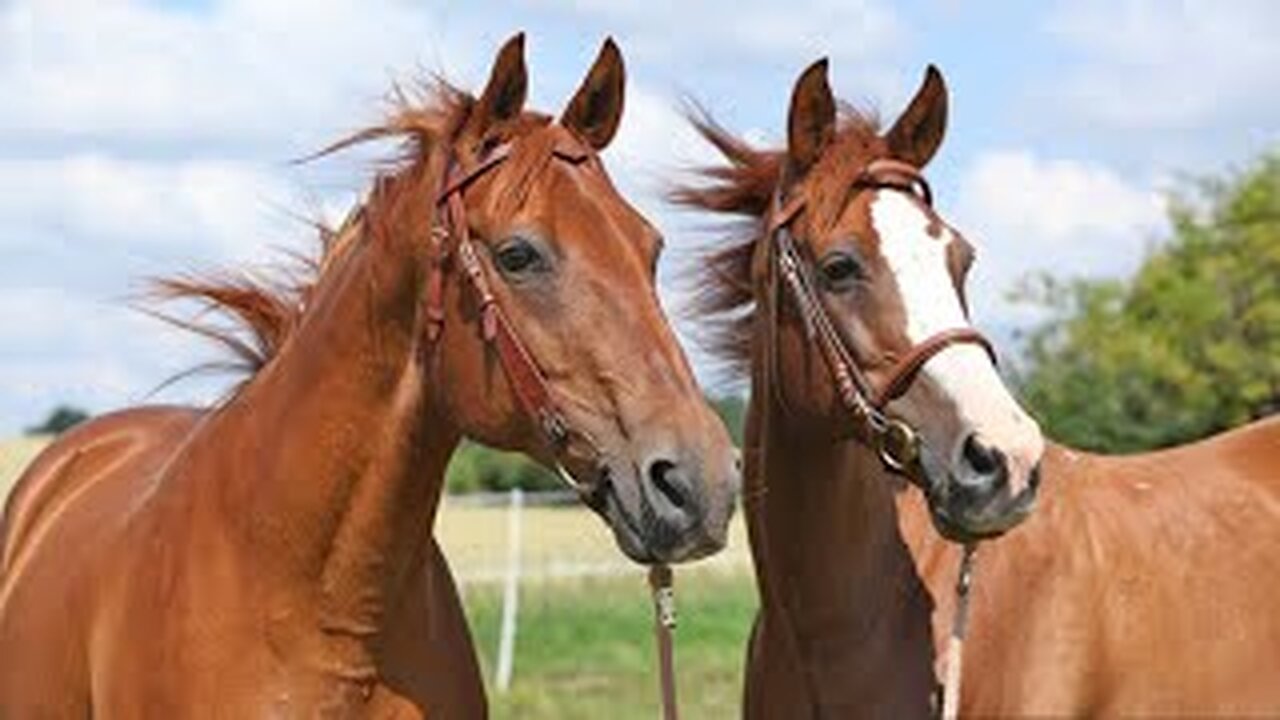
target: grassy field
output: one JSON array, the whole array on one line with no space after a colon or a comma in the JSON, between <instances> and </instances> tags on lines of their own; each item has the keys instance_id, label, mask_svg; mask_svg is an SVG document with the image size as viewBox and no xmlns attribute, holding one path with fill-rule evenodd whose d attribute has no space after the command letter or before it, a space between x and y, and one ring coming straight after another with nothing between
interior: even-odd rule
<instances>
[{"instance_id":1,"label":"grassy field","mask_svg":"<svg viewBox=\"0 0 1280 720\"><path fill-rule=\"evenodd\" d=\"M494 720L653 719L659 710L651 605L642 570L622 559L602 521L579 507L526 507L523 518L523 561L529 578L522 584L512 688L505 694L489 693ZM732 528L729 548L716 559L677 573L679 626L676 633L677 667L682 716L694 720L737 717L745 646L756 604L740 517ZM492 678L501 614L501 578L507 562L507 509L446 501L437 522L437 534L461 587L474 638L487 682ZM36 438L0 442L0 499L45 441Z\"/></svg>"},{"instance_id":2,"label":"grassy field","mask_svg":"<svg viewBox=\"0 0 1280 720\"><path fill-rule=\"evenodd\" d=\"M639 568L626 562L618 550L609 530L597 516L576 505L543 507L529 506L523 510L523 566L531 579L552 581L595 573L641 572ZM463 582L495 582L502 578L507 566L508 509L503 506L478 507L446 500L437 519L436 533L455 573ZM740 515L731 524L728 548L715 557L699 563L699 568L721 572L750 572L745 526Z\"/></svg>"},{"instance_id":3,"label":"grassy field","mask_svg":"<svg viewBox=\"0 0 1280 720\"><path fill-rule=\"evenodd\" d=\"M9 440L0 440L0 504L6 496L10 488L26 465L48 441L46 438L34 438L26 437Z\"/></svg>"},{"instance_id":4,"label":"grassy field","mask_svg":"<svg viewBox=\"0 0 1280 720\"><path fill-rule=\"evenodd\" d=\"M627 577L526 585L521 602L512 687L505 696L489 691L492 715L496 719L566 719L651 720L658 715L658 691L651 609L643 577ZM676 635L676 659L682 717L696 720L739 717L743 657L756 605L755 589L749 574L696 573L677 577L679 611ZM464 592L468 614L487 680L491 678L494 650L497 644L501 599L497 586L481 586Z\"/></svg>"}]
</instances>

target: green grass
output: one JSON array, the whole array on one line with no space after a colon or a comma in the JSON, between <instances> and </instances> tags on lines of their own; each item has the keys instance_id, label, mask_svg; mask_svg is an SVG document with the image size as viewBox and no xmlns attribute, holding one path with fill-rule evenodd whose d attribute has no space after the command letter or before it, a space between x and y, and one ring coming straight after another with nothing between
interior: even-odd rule
<instances>
[{"instance_id":1,"label":"green grass","mask_svg":"<svg viewBox=\"0 0 1280 720\"><path fill-rule=\"evenodd\" d=\"M489 691L493 719L565 719L651 720L658 715L658 685L650 603L646 584L642 576L526 585L522 590L512 688L505 696ZM755 586L749 575L696 574L677 577L678 625L676 633L676 665L682 716L691 720L730 718L740 715L741 675L747 640L756 606ZM501 612L501 591L496 585L471 588L464 599L487 682L491 680Z\"/></svg>"}]
</instances>

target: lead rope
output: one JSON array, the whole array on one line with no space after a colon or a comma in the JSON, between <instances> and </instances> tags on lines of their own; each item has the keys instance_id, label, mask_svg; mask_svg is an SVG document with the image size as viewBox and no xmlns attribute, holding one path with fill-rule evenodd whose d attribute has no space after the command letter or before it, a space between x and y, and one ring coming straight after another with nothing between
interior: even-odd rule
<instances>
[{"instance_id":1,"label":"lead rope","mask_svg":"<svg viewBox=\"0 0 1280 720\"><path fill-rule=\"evenodd\" d=\"M674 667L673 632L676 626L676 613L672 571L668 565L658 564L650 567L648 577L654 608L654 630L659 659L660 684L663 720L678 720L678 713Z\"/></svg>"},{"instance_id":2,"label":"lead rope","mask_svg":"<svg viewBox=\"0 0 1280 720\"><path fill-rule=\"evenodd\" d=\"M962 674L962 660L963 644L967 628L967 618L977 544L967 543L964 547L955 589L956 595L956 606L948 646L945 671L941 718L945 720L954 720L958 719Z\"/></svg>"}]
</instances>

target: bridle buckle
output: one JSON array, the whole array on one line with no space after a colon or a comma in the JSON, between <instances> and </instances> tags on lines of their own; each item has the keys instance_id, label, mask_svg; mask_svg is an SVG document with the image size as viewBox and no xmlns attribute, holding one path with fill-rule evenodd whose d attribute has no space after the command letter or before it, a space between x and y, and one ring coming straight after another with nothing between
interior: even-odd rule
<instances>
[{"instance_id":1,"label":"bridle buckle","mask_svg":"<svg viewBox=\"0 0 1280 720\"><path fill-rule=\"evenodd\" d=\"M919 457L919 438L914 429L904 421L896 419L887 419L885 424L875 436L875 450L886 467L895 472L907 474L907 469L915 465Z\"/></svg>"}]
</instances>

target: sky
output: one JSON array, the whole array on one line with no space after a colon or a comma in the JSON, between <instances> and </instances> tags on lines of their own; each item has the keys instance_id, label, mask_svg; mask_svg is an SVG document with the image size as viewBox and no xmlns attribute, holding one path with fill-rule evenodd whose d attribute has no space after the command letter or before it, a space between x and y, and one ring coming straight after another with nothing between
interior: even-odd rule
<instances>
[{"instance_id":1,"label":"sky","mask_svg":"<svg viewBox=\"0 0 1280 720\"><path fill-rule=\"evenodd\" d=\"M1192 177L1236 171L1280 144L1279 4L1268 0L1007 2L959 0L646 0L432 0L0 0L0 437L38 422L57 404L70 403L96 413L145 402L207 402L229 379L186 382L155 392L162 380L214 355L213 349L131 308L145 277L211 267L259 266L313 243L306 219L318 215L337 221L367 185L379 154L369 151L307 164L293 162L349 131L377 120L390 85L435 72L478 92L499 44L517 30L526 30L531 107L559 113L609 34L620 44L628 65L627 112L604 161L622 190L668 237L660 274L664 304L674 312L682 304L676 278L712 219L665 207L661 189L689 166L715 159L679 114L682 99L695 98L727 126L760 143L779 144L794 80L808 64L826 55L835 94L893 120L917 87L928 62L942 69L952 93L947 138L928 171L941 213L979 247L970 292L976 322L1006 345L1037 316L1007 298L1020 276L1043 270L1062 276L1121 276L1131 271L1166 233L1165 197ZM694 352L699 375L713 388L730 388L716 369Z\"/></svg>"}]
</instances>

